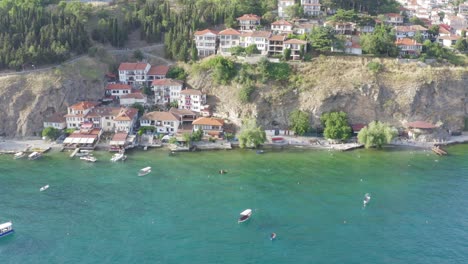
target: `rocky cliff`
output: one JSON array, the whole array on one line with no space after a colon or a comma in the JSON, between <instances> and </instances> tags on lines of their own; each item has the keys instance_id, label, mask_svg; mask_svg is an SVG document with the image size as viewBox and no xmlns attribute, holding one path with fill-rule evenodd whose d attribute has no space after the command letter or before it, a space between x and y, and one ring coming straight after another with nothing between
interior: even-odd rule
<instances>
[{"instance_id":1,"label":"rocky cliff","mask_svg":"<svg viewBox=\"0 0 468 264\"><path fill-rule=\"evenodd\" d=\"M289 113L297 108L309 112L313 126L320 126L319 118L322 113L333 110L341 110L348 113L351 123L367 123L374 120L380 120L401 128L408 121L422 120L442 124L448 129L461 130L464 126L464 119L467 115L465 99L468 93L468 68L445 66L431 66L416 62L410 63L402 62L392 59L375 59L383 68L377 73L368 69L368 64L372 59L355 57L322 57L307 63L292 63L293 74L287 84L269 82L263 83L257 80L251 103L243 104L237 99L241 86L234 82L228 86L212 84L209 71L191 75L187 83L195 88L205 91L214 95L210 100L216 104L216 114L229 118L238 125L245 116L255 116L258 123L266 127L278 126L287 128Z\"/></svg>"},{"instance_id":2,"label":"rocky cliff","mask_svg":"<svg viewBox=\"0 0 468 264\"><path fill-rule=\"evenodd\" d=\"M16 137L40 135L43 128L43 122L45 118L51 116L54 112L66 113L67 106L72 104L80 100L90 99L95 100L102 97L104 90L103 76L107 69L107 65L85 57L71 63L56 67L47 70L24 74L18 74L0 77L0 126L0 136L12 137Z\"/></svg>"}]
</instances>

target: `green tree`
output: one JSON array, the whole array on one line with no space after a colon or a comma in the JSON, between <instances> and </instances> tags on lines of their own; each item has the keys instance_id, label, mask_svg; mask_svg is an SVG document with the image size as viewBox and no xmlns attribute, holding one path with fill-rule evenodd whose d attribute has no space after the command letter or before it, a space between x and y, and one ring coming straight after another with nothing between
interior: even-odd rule
<instances>
[{"instance_id":1,"label":"green tree","mask_svg":"<svg viewBox=\"0 0 468 264\"><path fill-rule=\"evenodd\" d=\"M424 41L424 38L421 32L419 30L417 31L416 32L414 36L414 40L416 40L416 42L421 43L425 42Z\"/></svg>"},{"instance_id":2,"label":"green tree","mask_svg":"<svg viewBox=\"0 0 468 264\"><path fill-rule=\"evenodd\" d=\"M379 25L381 26L376 26L374 32L371 34L363 34L361 37L361 45L362 49L365 53L379 55L395 56L398 54L398 50L394 42L395 41L394 36L390 33L390 29L383 25Z\"/></svg>"},{"instance_id":3,"label":"green tree","mask_svg":"<svg viewBox=\"0 0 468 264\"><path fill-rule=\"evenodd\" d=\"M139 103L135 103L131 105L131 107L137 109L138 111L138 115L141 117L144 113L144 109L143 105L142 105Z\"/></svg>"},{"instance_id":4,"label":"green tree","mask_svg":"<svg viewBox=\"0 0 468 264\"><path fill-rule=\"evenodd\" d=\"M198 52L196 47L195 44L192 44L191 51L191 60L193 61L197 61L198 59Z\"/></svg>"},{"instance_id":5,"label":"green tree","mask_svg":"<svg viewBox=\"0 0 468 264\"><path fill-rule=\"evenodd\" d=\"M383 123L379 121L373 121L367 126L361 129L361 130L358 134L358 142L365 145L365 148L369 148L374 146L381 149L384 144L388 144L396 137L397 133L396 129L393 128L388 125Z\"/></svg>"},{"instance_id":6,"label":"green tree","mask_svg":"<svg viewBox=\"0 0 468 264\"><path fill-rule=\"evenodd\" d=\"M286 7L285 11L284 11L286 15L290 18L299 18L304 16L304 11L303 7L299 4L296 3L296 4Z\"/></svg>"},{"instance_id":7,"label":"green tree","mask_svg":"<svg viewBox=\"0 0 468 264\"><path fill-rule=\"evenodd\" d=\"M171 106L169 107L178 108L178 101L171 101L169 105Z\"/></svg>"},{"instance_id":8,"label":"green tree","mask_svg":"<svg viewBox=\"0 0 468 264\"><path fill-rule=\"evenodd\" d=\"M170 78L185 81L186 77L187 77L187 73L185 72L184 68L177 66L172 66L169 70L167 74L167 78Z\"/></svg>"},{"instance_id":9,"label":"green tree","mask_svg":"<svg viewBox=\"0 0 468 264\"><path fill-rule=\"evenodd\" d=\"M333 28L327 26L325 27L314 27L311 32L309 37L310 39L312 48L318 51L327 52L325 51L330 51L333 44L336 39L335 37L334 30Z\"/></svg>"},{"instance_id":10,"label":"green tree","mask_svg":"<svg viewBox=\"0 0 468 264\"><path fill-rule=\"evenodd\" d=\"M295 110L289 115L290 128L294 131L295 135L303 135L308 131L310 126L309 121L309 116L307 113L300 110Z\"/></svg>"},{"instance_id":11,"label":"green tree","mask_svg":"<svg viewBox=\"0 0 468 264\"><path fill-rule=\"evenodd\" d=\"M291 55L291 49L287 48L286 47L283 51L283 59L286 61L290 59Z\"/></svg>"},{"instance_id":12,"label":"green tree","mask_svg":"<svg viewBox=\"0 0 468 264\"><path fill-rule=\"evenodd\" d=\"M199 129L194 132L193 132L191 136L191 140L195 142L201 141L203 137L203 131L200 129Z\"/></svg>"},{"instance_id":13,"label":"green tree","mask_svg":"<svg viewBox=\"0 0 468 264\"><path fill-rule=\"evenodd\" d=\"M260 54L260 51L258 49L256 44L252 44L245 48L245 53L248 55L256 54Z\"/></svg>"},{"instance_id":14,"label":"green tree","mask_svg":"<svg viewBox=\"0 0 468 264\"><path fill-rule=\"evenodd\" d=\"M468 44L466 39L465 38L461 38L457 40L454 47L459 51L462 52L466 51L468 48Z\"/></svg>"},{"instance_id":15,"label":"green tree","mask_svg":"<svg viewBox=\"0 0 468 264\"><path fill-rule=\"evenodd\" d=\"M256 148L258 147L266 141L266 135L265 131L258 126L256 124L254 120L245 120L243 126L242 125L242 130L239 136L239 146L242 148Z\"/></svg>"},{"instance_id":16,"label":"green tree","mask_svg":"<svg viewBox=\"0 0 468 264\"><path fill-rule=\"evenodd\" d=\"M42 132L42 136L45 137L50 138L48 139L54 140L60 136L61 135L61 131L58 129L51 127L46 127Z\"/></svg>"},{"instance_id":17,"label":"green tree","mask_svg":"<svg viewBox=\"0 0 468 264\"><path fill-rule=\"evenodd\" d=\"M415 16L414 15L411 19L410 17L410 21L409 19L410 23L411 23L415 25L425 26L425 23L419 18Z\"/></svg>"},{"instance_id":18,"label":"green tree","mask_svg":"<svg viewBox=\"0 0 468 264\"><path fill-rule=\"evenodd\" d=\"M250 84L246 84L248 85L243 86L239 92L239 96L238 94L239 100L240 102L245 104L246 103L250 102L251 98L251 96L255 90L255 86Z\"/></svg>"},{"instance_id":19,"label":"green tree","mask_svg":"<svg viewBox=\"0 0 468 264\"><path fill-rule=\"evenodd\" d=\"M358 13L354 10L350 10L338 9L334 15L330 17L330 20L336 22L359 22L360 19L359 18Z\"/></svg>"},{"instance_id":20,"label":"green tree","mask_svg":"<svg viewBox=\"0 0 468 264\"><path fill-rule=\"evenodd\" d=\"M230 48L230 51L232 55L237 55L235 56L242 55L242 53L246 52L246 49L243 47L239 46L235 46L235 47ZM255 46L256 48L256 45Z\"/></svg>"},{"instance_id":21,"label":"green tree","mask_svg":"<svg viewBox=\"0 0 468 264\"><path fill-rule=\"evenodd\" d=\"M142 61L144 58L143 52L140 50L138 49L133 52L133 57L138 61Z\"/></svg>"},{"instance_id":22,"label":"green tree","mask_svg":"<svg viewBox=\"0 0 468 264\"><path fill-rule=\"evenodd\" d=\"M325 138L330 139L347 140L350 136L352 131L350 126L348 125L347 116L346 112L339 111L341 112L330 112L322 114L320 119L322 124L325 128L324 133Z\"/></svg>"}]
</instances>

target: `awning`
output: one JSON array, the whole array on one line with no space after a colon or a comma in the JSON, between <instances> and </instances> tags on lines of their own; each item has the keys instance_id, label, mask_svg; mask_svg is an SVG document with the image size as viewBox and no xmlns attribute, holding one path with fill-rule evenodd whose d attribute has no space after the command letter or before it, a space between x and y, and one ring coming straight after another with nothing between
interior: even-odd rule
<instances>
[{"instance_id":1,"label":"awning","mask_svg":"<svg viewBox=\"0 0 468 264\"><path fill-rule=\"evenodd\" d=\"M66 139L62 142L65 143L72 143L72 138L69 137L65 138Z\"/></svg>"},{"instance_id":2,"label":"awning","mask_svg":"<svg viewBox=\"0 0 468 264\"><path fill-rule=\"evenodd\" d=\"M108 144L113 145L120 145L118 146L123 145L121 146L125 145L125 141L110 141L110 143Z\"/></svg>"},{"instance_id":3,"label":"awning","mask_svg":"<svg viewBox=\"0 0 468 264\"><path fill-rule=\"evenodd\" d=\"M95 138L87 138L86 143L88 144L92 144L94 142Z\"/></svg>"}]
</instances>

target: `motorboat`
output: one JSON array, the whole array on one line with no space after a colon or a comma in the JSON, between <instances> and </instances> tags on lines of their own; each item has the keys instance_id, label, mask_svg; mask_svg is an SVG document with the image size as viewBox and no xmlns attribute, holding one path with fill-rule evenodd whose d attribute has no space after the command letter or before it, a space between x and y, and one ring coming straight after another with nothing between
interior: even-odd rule
<instances>
[{"instance_id":1,"label":"motorboat","mask_svg":"<svg viewBox=\"0 0 468 264\"><path fill-rule=\"evenodd\" d=\"M78 152L74 155L77 157L84 157L89 155L89 153L85 152Z\"/></svg>"},{"instance_id":2,"label":"motorboat","mask_svg":"<svg viewBox=\"0 0 468 264\"><path fill-rule=\"evenodd\" d=\"M34 160L39 158L43 155L41 153L37 152L32 152L28 157L29 160Z\"/></svg>"},{"instance_id":3,"label":"motorboat","mask_svg":"<svg viewBox=\"0 0 468 264\"><path fill-rule=\"evenodd\" d=\"M47 190L49 187L49 185L46 185L40 188L40 190L41 192Z\"/></svg>"},{"instance_id":4,"label":"motorboat","mask_svg":"<svg viewBox=\"0 0 468 264\"><path fill-rule=\"evenodd\" d=\"M277 236L276 233L271 233L270 238L270 240L274 240L276 237Z\"/></svg>"},{"instance_id":5,"label":"motorboat","mask_svg":"<svg viewBox=\"0 0 468 264\"><path fill-rule=\"evenodd\" d=\"M238 220L238 223L241 223L246 221L250 218L252 214L252 210L251 209L248 209L244 210L244 211L240 213L240 216Z\"/></svg>"},{"instance_id":6,"label":"motorboat","mask_svg":"<svg viewBox=\"0 0 468 264\"><path fill-rule=\"evenodd\" d=\"M138 174L138 176L143 176L149 174L151 171L151 167L146 167L142 169L141 169Z\"/></svg>"},{"instance_id":7,"label":"motorboat","mask_svg":"<svg viewBox=\"0 0 468 264\"><path fill-rule=\"evenodd\" d=\"M119 161L123 161L128 157L122 153L117 153L115 154L114 154L112 158L111 157L110 161L115 162Z\"/></svg>"},{"instance_id":8,"label":"motorboat","mask_svg":"<svg viewBox=\"0 0 468 264\"><path fill-rule=\"evenodd\" d=\"M19 159L25 157L26 154L23 152L18 152L14 154L14 159Z\"/></svg>"},{"instance_id":9,"label":"motorboat","mask_svg":"<svg viewBox=\"0 0 468 264\"><path fill-rule=\"evenodd\" d=\"M264 150L258 150L257 149L256 154L264 154Z\"/></svg>"},{"instance_id":10,"label":"motorboat","mask_svg":"<svg viewBox=\"0 0 468 264\"><path fill-rule=\"evenodd\" d=\"M80 159L88 162L96 162L97 160L96 158L88 155L89 156L80 157Z\"/></svg>"},{"instance_id":11,"label":"motorboat","mask_svg":"<svg viewBox=\"0 0 468 264\"><path fill-rule=\"evenodd\" d=\"M10 221L3 223L0 224L0 237L3 236L5 236L14 232L14 230L12 226L12 222Z\"/></svg>"},{"instance_id":12,"label":"motorboat","mask_svg":"<svg viewBox=\"0 0 468 264\"><path fill-rule=\"evenodd\" d=\"M363 206L365 206L370 202L371 198L370 194L368 193L366 193L364 197L363 204Z\"/></svg>"}]
</instances>

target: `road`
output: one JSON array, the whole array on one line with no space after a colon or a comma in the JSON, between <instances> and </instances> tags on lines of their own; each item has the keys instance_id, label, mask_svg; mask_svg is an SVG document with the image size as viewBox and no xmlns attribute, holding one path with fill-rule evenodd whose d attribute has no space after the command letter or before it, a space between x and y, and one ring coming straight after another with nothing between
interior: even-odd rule
<instances>
[{"instance_id":1,"label":"road","mask_svg":"<svg viewBox=\"0 0 468 264\"><path fill-rule=\"evenodd\" d=\"M156 44L139 48L131 49L115 49L107 50L107 52L114 54L133 52L137 50L141 50L144 56L153 58L158 59L170 66L174 64L174 62L166 59L162 57L148 53L147 51L155 48L164 46L164 44ZM83 54L75 57L56 65L33 69L34 70L27 70L16 72L6 72L0 73L0 77L5 76L10 76L21 75L38 72L47 71L55 68L74 63L87 55Z\"/></svg>"}]
</instances>

